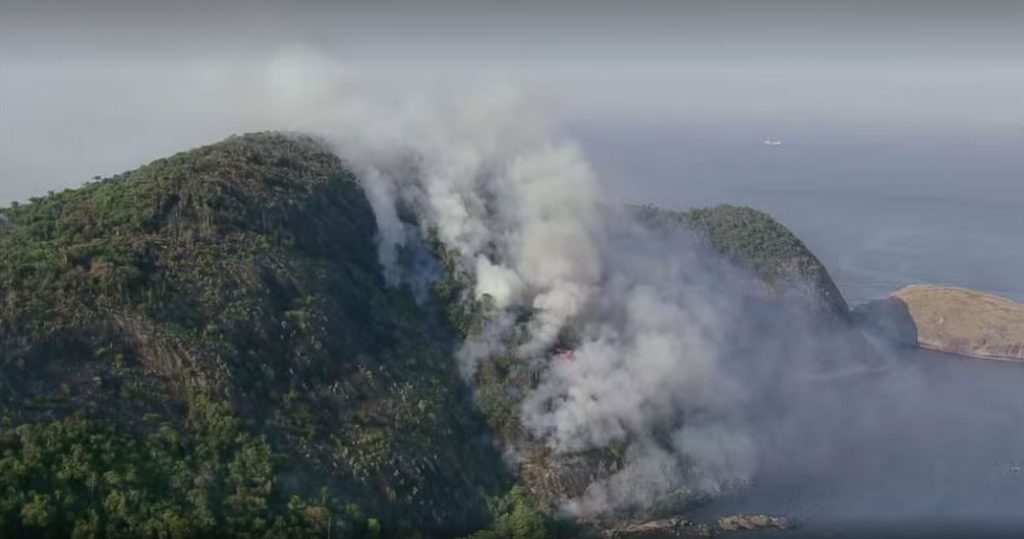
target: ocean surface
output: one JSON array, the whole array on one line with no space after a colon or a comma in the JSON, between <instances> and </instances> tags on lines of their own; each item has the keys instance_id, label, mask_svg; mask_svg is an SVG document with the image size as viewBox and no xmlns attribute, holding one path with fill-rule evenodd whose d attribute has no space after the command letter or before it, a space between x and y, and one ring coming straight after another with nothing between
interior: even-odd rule
<instances>
[{"instance_id":1,"label":"ocean surface","mask_svg":"<svg viewBox=\"0 0 1024 539\"><path fill-rule=\"evenodd\" d=\"M795 399L811 403L776 426L768 426L761 442L763 463L749 490L726 496L693 512L699 522L739 513L782 515L796 528L778 537L863 537L867 536L948 537L978 537L982 530L990 537L1024 537L1024 401L1024 364L978 360L919 350L895 351L892 368L883 374L813 389ZM815 407L822 401L847 403L830 424Z\"/></svg>"},{"instance_id":2,"label":"ocean surface","mask_svg":"<svg viewBox=\"0 0 1024 539\"><path fill-rule=\"evenodd\" d=\"M1024 303L1024 132L984 134L850 131L804 127L665 123L610 127L595 123L574 125L573 133L596 168L629 202L681 208L727 203L763 209L794 231L825 264L851 306L880 297L910 283L941 283L986 290ZM817 388L793 397L794 411L775 425L761 425L762 466L750 489L699 508L691 516L702 522L735 513L764 513L785 516L798 526L797 532L753 534L784 537L948 536L1024 537L1024 364L976 360L919 350L884 349L891 365L884 373ZM782 141L781 145L763 144L766 139Z\"/></svg>"},{"instance_id":3,"label":"ocean surface","mask_svg":"<svg viewBox=\"0 0 1024 539\"><path fill-rule=\"evenodd\" d=\"M666 122L604 125L600 121L573 124L570 130L600 174L609 179L627 201L679 208L697 207L725 203L750 206L767 212L793 230L824 263L851 306L879 297L910 283L939 283L981 289L1024 302L1024 130L965 133L937 130L878 130L830 127ZM780 141L781 145L763 144L768 139Z\"/></svg>"}]
</instances>

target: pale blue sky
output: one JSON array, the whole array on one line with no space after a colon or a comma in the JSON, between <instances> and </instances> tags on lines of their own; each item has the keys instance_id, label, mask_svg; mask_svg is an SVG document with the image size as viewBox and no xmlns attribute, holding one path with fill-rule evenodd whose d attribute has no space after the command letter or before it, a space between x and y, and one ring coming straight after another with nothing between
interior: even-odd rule
<instances>
[{"instance_id":1,"label":"pale blue sky","mask_svg":"<svg viewBox=\"0 0 1024 539\"><path fill-rule=\"evenodd\" d=\"M236 131L274 127L243 105L260 83L258 73L284 54L312 57L375 94L425 93L454 94L474 85L509 84L523 88L556 117L613 131L629 126L703 122L719 126L774 125L777 132L803 125L811 131L857 129L897 138L931 131L1014 138L1024 136L1024 2L997 0L950 2L943 0L689 1L593 2L275 2L266 0L197 2L4 0L0 5L0 204L120 171L176 150L209 142Z\"/></svg>"}]
</instances>

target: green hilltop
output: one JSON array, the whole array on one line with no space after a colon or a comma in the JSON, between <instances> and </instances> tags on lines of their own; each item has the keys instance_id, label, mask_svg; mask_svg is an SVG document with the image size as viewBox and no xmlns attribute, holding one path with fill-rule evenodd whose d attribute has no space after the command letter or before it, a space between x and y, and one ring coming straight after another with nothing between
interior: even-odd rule
<instances>
[{"instance_id":1,"label":"green hilltop","mask_svg":"<svg viewBox=\"0 0 1024 539\"><path fill-rule=\"evenodd\" d=\"M794 233L766 213L751 208L728 205L682 211L672 211L649 206L636 209L641 218L650 221L666 220L677 223L697 233L710 247L724 255L737 265L748 270L759 279L769 294L795 293L808 301L813 309L824 314L831 322L843 324L850 321L850 310L844 298L821 262Z\"/></svg>"}]
</instances>

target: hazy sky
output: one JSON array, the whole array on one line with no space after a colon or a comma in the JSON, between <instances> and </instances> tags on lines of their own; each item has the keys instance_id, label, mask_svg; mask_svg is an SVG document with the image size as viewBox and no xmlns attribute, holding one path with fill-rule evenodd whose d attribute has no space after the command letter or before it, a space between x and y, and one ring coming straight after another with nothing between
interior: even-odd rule
<instances>
[{"instance_id":1,"label":"hazy sky","mask_svg":"<svg viewBox=\"0 0 1024 539\"><path fill-rule=\"evenodd\" d=\"M1024 131L1024 1L888 1L526 2L355 2L184 1L93 1L0 0L0 204L129 168L149 159L241 130L280 127L260 115L256 97L282 88L267 88L267 71L277 83L293 69L331 72L373 94L453 94L474 86L508 83L522 88L557 115L614 129L618 122L691 118L717 122L800 122L816 126L868 125L880 130L1016 133Z\"/></svg>"}]
</instances>

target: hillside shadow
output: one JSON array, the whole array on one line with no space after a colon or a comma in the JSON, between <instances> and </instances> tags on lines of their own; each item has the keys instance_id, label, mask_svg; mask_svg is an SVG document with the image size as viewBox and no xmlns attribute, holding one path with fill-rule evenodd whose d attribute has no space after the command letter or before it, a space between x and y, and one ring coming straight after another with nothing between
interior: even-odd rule
<instances>
[{"instance_id":1,"label":"hillside shadow","mask_svg":"<svg viewBox=\"0 0 1024 539\"><path fill-rule=\"evenodd\" d=\"M910 313L907 305L902 299L890 297L885 299L875 300L855 307L852 312L855 322L866 331L884 338L897 345L911 347L917 347L919 343L918 338L918 329Z\"/></svg>"}]
</instances>

